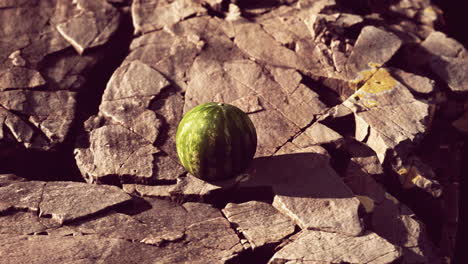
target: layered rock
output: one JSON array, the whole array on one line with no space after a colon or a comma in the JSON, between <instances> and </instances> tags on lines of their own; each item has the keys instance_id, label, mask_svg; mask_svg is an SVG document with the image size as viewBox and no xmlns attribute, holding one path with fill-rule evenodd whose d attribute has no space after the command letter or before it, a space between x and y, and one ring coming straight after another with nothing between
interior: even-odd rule
<instances>
[{"instance_id":1,"label":"layered rock","mask_svg":"<svg viewBox=\"0 0 468 264\"><path fill-rule=\"evenodd\" d=\"M119 26L120 12L105 1L89 1L81 0L73 3L68 1L35 1L5 2L0 11L0 20L3 26L0 35L2 42L0 50L0 124L2 128L0 134L0 144L9 146L1 152L20 146L29 149L48 150L53 148L64 141L76 116L77 92L84 89L85 73L99 60L100 52L88 52L82 55L87 50L107 43ZM78 52L71 51L69 47L74 47Z\"/></svg>"}]
</instances>

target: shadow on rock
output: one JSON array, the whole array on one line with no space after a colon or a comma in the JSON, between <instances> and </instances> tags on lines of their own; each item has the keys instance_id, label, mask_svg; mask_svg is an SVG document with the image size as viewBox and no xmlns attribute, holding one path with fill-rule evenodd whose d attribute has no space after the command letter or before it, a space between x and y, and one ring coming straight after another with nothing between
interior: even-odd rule
<instances>
[{"instance_id":1,"label":"shadow on rock","mask_svg":"<svg viewBox=\"0 0 468 264\"><path fill-rule=\"evenodd\" d=\"M268 157L262 157L254 159L251 169L252 171L250 179L240 184L241 187L267 186L271 186L276 195L295 197L322 198L352 198L354 195L330 166L328 157L322 154L314 153L297 153Z\"/></svg>"}]
</instances>

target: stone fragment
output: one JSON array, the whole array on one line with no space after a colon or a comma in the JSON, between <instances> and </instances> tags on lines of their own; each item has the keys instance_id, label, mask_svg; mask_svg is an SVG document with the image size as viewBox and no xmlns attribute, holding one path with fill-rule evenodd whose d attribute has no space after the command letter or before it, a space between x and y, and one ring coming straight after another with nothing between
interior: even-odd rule
<instances>
[{"instance_id":1,"label":"stone fragment","mask_svg":"<svg viewBox=\"0 0 468 264\"><path fill-rule=\"evenodd\" d=\"M381 237L374 233L370 232L358 237L351 237L340 234L319 231L305 230L293 241L275 253L268 263L339 263L343 262L354 263L370 263L375 264L382 263L391 263L400 257L399 249Z\"/></svg>"},{"instance_id":2,"label":"stone fragment","mask_svg":"<svg viewBox=\"0 0 468 264\"><path fill-rule=\"evenodd\" d=\"M17 153L16 148L21 147L43 151L54 149L64 141L68 134L75 116L76 98L76 92L83 89L85 81L85 76L88 72L104 54L103 50L97 49L82 56L70 52L66 49L72 45L63 37L80 38L79 34L93 33L96 25L100 31L94 42L85 44L93 46L104 44L118 25L119 12L104 0L94 1L62 1L52 0L47 2L27 1L3 1L5 8L0 8L0 22L3 26L0 35L2 41L0 45L0 118L0 144L6 144L0 153L12 151L12 156ZM73 20L80 18L84 13L93 15L96 23L85 23L86 27L82 27ZM64 36L56 29L62 27ZM110 21L104 25L99 24L105 21Z\"/></svg>"},{"instance_id":3,"label":"stone fragment","mask_svg":"<svg viewBox=\"0 0 468 264\"><path fill-rule=\"evenodd\" d=\"M274 192L273 206L282 213L290 218L303 229L322 230L356 236L362 233L363 229L358 213L359 201L330 166L328 156L314 152L298 153L291 152L287 154L254 159L252 166L252 174L250 180L239 183L240 188L270 186Z\"/></svg>"},{"instance_id":4,"label":"stone fragment","mask_svg":"<svg viewBox=\"0 0 468 264\"><path fill-rule=\"evenodd\" d=\"M0 211L4 211L11 208L18 209L26 209L31 211L38 212L39 210L39 205L41 201L45 184L45 182L37 181L32 181L30 182L14 182L1 187L0 188Z\"/></svg>"},{"instance_id":5,"label":"stone fragment","mask_svg":"<svg viewBox=\"0 0 468 264\"><path fill-rule=\"evenodd\" d=\"M381 66L391 58L401 46L402 42L398 37L393 34L372 26L367 26L362 29L346 63L346 69L349 80L365 78L361 72L366 70L370 70L376 66Z\"/></svg>"},{"instance_id":6,"label":"stone fragment","mask_svg":"<svg viewBox=\"0 0 468 264\"><path fill-rule=\"evenodd\" d=\"M91 185L83 183L71 182L47 182L44 188L39 206L40 211L40 215L50 215L55 220L60 223L72 221L87 216L97 213L103 210L129 201L131 197L123 192L118 188L114 186L102 185Z\"/></svg>"},{"instance_id":7,"label":"stone fragment","mask_svg":"<svg viewBox=\"0 0 468 264\"><path fill-rule=\"evenodd\" d=\"M166 26L170 26L190 16L206 14L207 10L202 7L201 3L188 0L178 0L169 2L154 0L136 0L132 2L132 11L133 25L135 29L135 34L142 33L146 33L152 31L159 30Z\"/></svg>"},{"instance_id":8,"label":"stone fragment","mask_svg":"<svg viewBox=\"0 0 468 264\"><path fill-rule=\"evenodd\" d=\"M400 181L404 189L409 189L415 187L417 187L427 192L436 198L441 196L443 191L440 183L436 180L436 176L434 172L431 167L424 163L416 156L412 156L406 159L404 163L397 171L400 177Z\"/></svg>"},{"instance_id":9,"label":"stone fragment","mask_svg":"<svg viewBox=\"0 0 468 264\"><path fill-rule=\"evenodd\" d=\"M348 99L343 104L354 111L356 122L356 137L360 140L365 140L366 144L372 148L376 153L381 163L383 163L389 151L404 158L409 152L412 146L419 141L426 132L430 126L433 112L433 107L426 103L416 100L406 87L393 78L386 69L382 68L377 70L367 82Z\"/></svg>"},{"instance_id":10,"label":"stone fragment","mask_svg":"<svg viewBox=\"0 0 468 264\"><path fill-rule=\"evenodd\" d=\"M468 77L466 73L468 70L468 56L463 58L453 58L442 56L438 57L434 57L431 63L431 67L436 74L446 82L452 91L457 92L464 92L468 91Z\"/></svg>"},{"instance_id":11,"label":"stone fragment","mask_svg":"<svg viewBox=\"0 0 468 264\"><path fill-rule=\"evenodd\" d=\"M57 27L58 32L74 47L79 54L83 54L85 50L105 44L117 29L119 25L120 13L108 3L104 1L97 1L81 0L77 2L77 8L80 10L78 14L70 18L65 22L58 24Z\"/></svg>"},{"instance_id":12,"label":"stone fragment","mask_svg":"<svg viewBox=\"0 0 468 264\"><path fill-rule=\"evenodd\" d=\"M447 83L451 90L455 92L464 92L468 90L468 78L466 74L467 68L468 53L462 44L451 38L449 38L443 33L436 31L428 36L420 45L429 52L433 56L430 59L430 65L432 70Z\"/></svg>"},{"instance_id":13,"label":"stone fragment","mask_svg":"<svg viewBox=\"0 0 468 264\"><path fill-rule=\"evenodd\" d=\"M313 124L296 137L292 142L293 143L300 147L307 147L313 145L317 145L331 143L339 143L343 138L342 136L333 130L326 126L320 123L316 122Z\"/></svg>"},{"instance_id":14,"label":"stone fragment","mask_svg":"<svg viewBox=\"0 0 468 264\"><path fill-rule=\"evenodd\" d=\"M11 211L13 212L8 212L0 215L0 234L23 235L38 233L45 231L47 227L41 223L37 213L33 212L15 211Z\"/></svg>"},{"instance_id":15,"label":"stone fragment","mask_svg":"<svg viewBox=\"0 0 468 264\"><path fill-rule=\"evenodd\" d=\"M155 259L164 256L165 252L155 250L152 246L135 243L121 239L110 239L94 235L78 236L47 236L43 235L35 236L18 236L12 237L8 235L10 237L0 237L1 244L0 249L6 264L23 263L29 263L36 264L52 262L63 262L63 260L72 263L92 263L96 261L106 263L130 263L135 261L139 263L153 263ZM28 251L28 255L23 253Z\"/></svg>"},{"instance_id":16,"label":"stone fragment","mask_svg":"<svg viewBox=\"0 0 468 264\"><path fill-rule=\"evenodd\" d=\"M232 179L224 181L212 182L208 183L189 174L185 175L187 176L177 178L177 182L175 184L167 185L152 185L154 186L137 184L125 184L124 187L129 193L135 193L145 197L176 198L195 199L202 200L217 191L229 189L233 187L237 183L238 179Z\"/></svg>"},{"instance_id":17,"label":"stone fragment","mask_svg":"<svg viewBox=\"0 0 468 264\"><path fill-rule=\"evenodd\" d=\"M386 192L384 188L375 179L376 175L369 174L365 160L359 158L359 154L354 151L350 162L346 170L345 182L352 190L357 195L362 197L361 201L367 210L366 201L373 206L368 212L370 216L373 231L394 245L402 247L402 260L406 263L440 263L434 252L435 250L428 236L425 225L415 217L415 215L409 208L402 204L394 197Z\"/></svg>"},{"instance_id":18,"label":"stone fragment","mask_svg":"<svg viewBox=\"0 0 468 264\"><path fill-rule=\"evenodd\" d=\"M454 39L448 37L443 33L439 31L433 31L421 44L422 47L432 54L437 56L441 56L457 58L462 58L468 55L463 45Z\"/></svg>"},{"instance_id":19,"label":"stone fragment","mask_svg":"<svg viewBox=\"0 0 468 264\"><path fill-rule=\"evenodd\" d=\"M283 215L270 205L264 202L252 201L240 204L228 203L222 211L229 221L237 226L237 230L241 232L247 238L252 249L268 244L275 243L279 243L284 238L294 232L295 226L291 219Z\"/></svg>"},{"instance_id":20,"label":"stone fragment","mask_svg":"<svg viewBox=\"0 0 468 264\"><path fill-rule=\"evenodd\" d=\"M88 135L91 145L87 148L77 148L75 152L76 159L82 173L88 182L101 182L117 176L120 181L129 181L146 183L158 180L174 179L184 172L183 168L178 164L178 159L175 152L175 143L173 138L182 112L182 99L175 93L169 99L153 102L158 105L156 110L151 110L152 100L167 91L169 83L159 72L148 65L138 60L133 60L117 69L108 84L103 96L103 100L100 106L100 114L109 124L101 127L93 127ZM155 144L162 147L163 151L154 146ZM161 130L163 133L160 138Z\"/></svg>"},{"instance_id":21,"label":"stone fragment","mask_svg":"<svg viewBox=\"0 0 468 264\"><path fill-rule=\"evenodd\" d=\"M46 83L41 74L37 71L21 67L15 67L5 71L0 72L0 91L8 89L34 88L40 86L45 85Z\"/></svg>"},{"instance_id":22,"label":"stone fragment","mask_svg":"<svg viewBox=\"0 0 468 264\"><path fill-rule=\"evenodd\" d=\"M2 197L0 205L1 211L8 209L15 209L17 210L26 209L30 211L37 212L41 215L52 216L53 219L60 223L71 221L83 217L88 216L113 206L129 201L131 198L116 187L110 186L99 186L73 182L51 182L32 181L28 182L18 182L9 184L0 188ZM96 198L100 202L94 202Z\"/></svg>"},{"instance_id":23,"label":"stone fragment","mask_svg":"<svg viewBox=\"0 0 468 264\"><path fill-rule=\"evenodd\" d=\"M423 94L429 94L433 92L435 88L435 81L430 79L426 77L421 76L398 69L391 69L390 71L392 75L397 80L408 88L415 92Z\"/></svg>"}]
</instances>

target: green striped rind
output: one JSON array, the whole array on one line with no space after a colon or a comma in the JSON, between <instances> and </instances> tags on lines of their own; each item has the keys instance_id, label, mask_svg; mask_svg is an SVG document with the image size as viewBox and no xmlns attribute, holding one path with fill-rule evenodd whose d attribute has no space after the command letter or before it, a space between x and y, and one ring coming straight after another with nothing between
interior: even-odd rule
<instances>
[{"instance_id":1,"label":"green striped rind","mask_svg":"<svg viewBox=\"0 0 468 264\"><path fill-rule=\"evenodd\" d=\"M218 180L232 177L244 171L252 160L256 150L257 142L257 138L255 128L249 117L241 110L234 106L228 104L214 103L207 103L198 106L187 112L180 122L176 135L176 145L179 158L182 164L192 175L205 180Z\"/></svg>"}]
</instances>

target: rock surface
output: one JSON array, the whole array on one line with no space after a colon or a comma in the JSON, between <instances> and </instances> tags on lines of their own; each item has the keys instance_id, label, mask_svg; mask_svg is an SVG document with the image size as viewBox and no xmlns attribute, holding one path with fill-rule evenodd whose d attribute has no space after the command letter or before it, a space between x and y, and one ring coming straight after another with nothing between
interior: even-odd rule
<instances>
[{"instance_id":1,"label":"rock surface","mask_svg":"<svg viewBox=\"0 0 468 264\"><path fill-rule=\"evenodd\" d=\"M88 49L106 44L119 25L119 11L103 0L95 1L80 0L75 3L67 1L6 1L0 12L0 20L2 25L0 50L0 124L2 128L0 134L0 143L9 147L1 149L0 154L15 146L41 150L49 150L62 143L69 134L73 121L76 116L77 92L83 90L87 71L93 67L101 56L102 51L95 51L82 55ZM69 46L74 46L78 53L69 51Z\"/></svg>"},{"instance_id":2,"label":"rock surface","mask_svg":"<svg viewBox=\"0 0 468 264\"><path fill-rule=\"evenodd\" d=\"M342 262L355 263L391 263L397 260L400 256L398 248L374 233L369 233L359 237L350 239L348 236L338 234L318 231L305 230L291 242L281 249L272 257L268 263L338 263Z\"/></svg>"},{"instance_id":3,"label":"rock surface","mask_svg":"<svg viewBox=\"0 0 468 264\"><path fill-rule=\"evenodd\" d=\"M229 221L237 226L238 231L242 232L249 242L250 246L254 249L272 243L278 243L287 236L291 234L295 231L295 226L291 219L281 214L268 203L255 201L252 201L240 204L229 203L222 211Z\"/></svg>"},{"instance_id":4,"label":"rock surface","mask_svg":"<svg viewBox=\"0 0 468 264\"><path fill-rule=\"evenodd\" d=\"M0 1L0 244L0 254L6 263L96 263L430 263L452 263L459 223L460 184L464 166L461 160L467 128L466 48L443 31L442 11L427 0L366 1L308 0L257 0L253 1L189 0L160 1L156 0L83 0ZM226 102L237 106L247 113L257 129L258 147L254 161L245 173L223 182L206 182L192 176L180 165L175 146L175 133L183 114L195 106L209 101Z\"/></svg>"}]
</instances>

